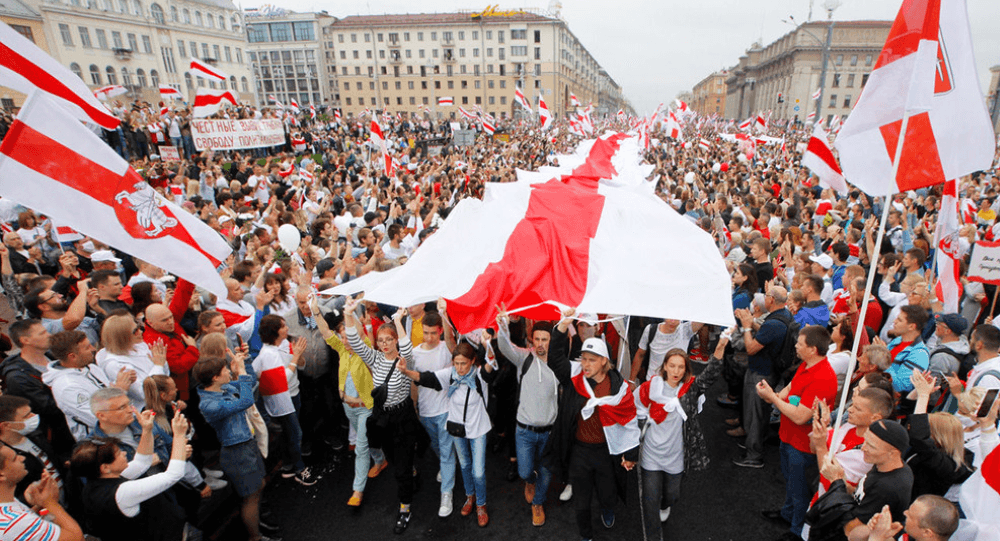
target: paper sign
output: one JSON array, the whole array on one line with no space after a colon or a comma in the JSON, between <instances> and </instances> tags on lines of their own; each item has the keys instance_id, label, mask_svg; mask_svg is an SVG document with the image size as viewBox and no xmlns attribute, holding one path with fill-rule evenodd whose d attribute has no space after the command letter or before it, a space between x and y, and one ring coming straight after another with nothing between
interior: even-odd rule
<instances>
[{"instance_id":1,"label":"paper sign","mask_svg":"<svg viewBox=\"0 0 1000 541\"><path fill-rule=\"evenodd\" d=\"M176 162L180 161L180 156L176 147L164 145L160 145L158 148L161 158L164 161Z\"/></svg>"},{"instance_id":2,"label":"paper sign","mask_svg":"<svg viewBox=\"0 0 1000 541\"><path fill-rule=\"evenodd\" d=\"M989 242L981 241L974 245L968 272L968 280L973 281L1000 285L1000 242Z\"/></svg>"}]
</instances>

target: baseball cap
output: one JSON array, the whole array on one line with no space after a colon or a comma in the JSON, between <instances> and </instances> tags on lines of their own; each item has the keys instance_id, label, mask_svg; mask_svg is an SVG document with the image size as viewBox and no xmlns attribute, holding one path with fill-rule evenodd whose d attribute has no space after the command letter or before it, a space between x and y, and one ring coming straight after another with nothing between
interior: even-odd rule
<instances>
[{"instance_id":1,"label":"baseball cap","mask_svg":"<svg viewBox=\"0 0 1000 541\"><path fill-rule=\"evenodd\" d=\"M577 320L583 323L593 326L598 324L599 317L595 314L589 313L583 313L576 316Z\"/></svg>"},{"instance_id":2,"label":"baseball cap","mask_svg":"<svg viewBox=\"0 0 1000 541\"><path fill-rule=\"evenodd\" d=\"M830 269L833 265L833 260L828 254L824 253L823 254L810 256L809 260L821 265L825 269Z\"/></svg>"},{"instance_id":3,"label":"baseball cap","mask_svg":"<svg viewBox=\"0 0 1000 541\"><path fill-rule=\"evenodd\" d=\"M325 273L331 269L335 266L334 260L327 258L321 260L316 264L316 268L317 276L323 277L324 272Z\"/></svg>"},{"instance_id":4,"label":"baseball cap","mask_svg":"<svg viewBox=\"0 0 1000 541\"><path fill-rule=\"evenodd\" d=\"M734 247L725 258L728 262L729 261L737 263L741 263L746 260L746 255L742 248L738 247Z\"/></svg>"},{"instance_id":5,"label":"baseball cap","mask_svg":"<svg viewBox=\"0 0 1000 541\"><path fill-rule=\"evenodd\" d=\"M121 259L114 257L114 253L109 250L100 250L93 252L90 258L92 262L112 262L117 263L121 262Z\"/></svg>"},{"instance_id":6,"label":"baseball cap","mask_svg":"<svg viewBox=\"0 0 1000 541\"><path fill-rule=\"evenodd\" d=\"M598 338L588 338L583 344L581 351L581 353L588 352L602 357L609 358L608 350L606 345L602 339Z\"/></svg>"},{"instance_id":7,"label":"baseball cap","mask_svg":"<svg viewBox=\"0 0 1000 541\"><path fill-rule=\"evenodd\" d=\"M935 317L937 322L944 323L954 334L962 334L968 327L968 321L963 317L956 313L949 313L947 314L940 314Z\"/></svg>"}]
</instances>

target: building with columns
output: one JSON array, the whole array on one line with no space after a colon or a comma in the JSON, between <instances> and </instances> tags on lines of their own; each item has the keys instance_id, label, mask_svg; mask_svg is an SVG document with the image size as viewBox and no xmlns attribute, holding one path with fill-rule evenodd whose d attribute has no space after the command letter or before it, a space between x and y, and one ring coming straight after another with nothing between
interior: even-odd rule
<instances>
[{"instance_id":1,"label":"building with columns","mask_svg":"<svg viewBox=\"0 0 1000 541\"><path fill-rule=\"evenodd\" d=\"M735 119L745 119L756 113L771 111L771 118L805 121L810 112L814 112L819 105L821 118L826 122L836 114L846 119L861 92L888 36L893 21L815 21L802 24L777 40L765 46L754 43L730 70L726 83L727 89L725 117ZM831 32L825 81L821 81L824 51L828 32ZM812 99L813 92L822 87L822 98L819 104Z\"/></svg>"},{"instance_id":2,"label":"building with columns","mask_svg":"<svg viewBox=\"0 0 1000 541\"><path fill-rule=\"evenodd\" d=\"M515 87L519 87L535 108L541 96L554 117L562 117L572 110L570 94L574 94L585 107L589 103L612 114L625 105L621 89L600 65L557 14L525 9L505 10L490 7L482 11L461 11L453 13L350 16L332 22L322 31L333 58L327 62L335 71L328 73L328 84L333 83L341 107L346 115L357 115L365 109L386 110L393 113L424 113L428 111L440 118L460 118L459 106L470 112L477 106L497 117L510 117L520 112L514 102ZM438 106L438 98L452 97L454 106Z\"/></svg>"},{"instance_id":3,"label":"building with columns","mask_svg":"<svg viewBox=\"0 0 1000 541\"><path fill-rule=\"evenodd\" d=\"M724 117L727 97L726 82L729 73L725 70L713 73L702 80L693 87L691 101L688 106L698 114L710 116L714 114Z\"/></svg>"},{"instance_id":4,"label":"building with columns","mask_svg":"<svg viewBox=\"0 0 1000 541\"><path fill-rule=\"evenodd\" d=\"M209 86L235 89L242 99L252 99L252 75L245 56L246 36L241 13L230 0L21 0L41 15L44 34L50 54L93 88L109 85L124 85L129 92L119 98L123 101L139 98L155 104L161 100L158 90L159 84L172 85L184 92L187 102L193 102L196 86ZM191 76L188 72L191 56L217 67L230 77L225 83L217 83Z\"/></svg>"}]
</instances>

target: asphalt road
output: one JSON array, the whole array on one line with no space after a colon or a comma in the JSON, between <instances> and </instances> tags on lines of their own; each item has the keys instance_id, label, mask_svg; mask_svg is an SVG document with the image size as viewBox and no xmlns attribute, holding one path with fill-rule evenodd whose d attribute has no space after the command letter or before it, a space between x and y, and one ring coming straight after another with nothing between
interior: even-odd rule
<instances>
[{"instance_id":1,"label":"asphalt road","mask_svg":"<svg viewBox=\"0 0 1000 541\"><path fill-rule=\"evenodd\" d=\"M709 391L704 411L700 415L712 463L707 471L689 473L683 481L682 494L664 528L664 538L697 541L778 539L786 530L759 517L760 509L781 507L784 493L784 482L778 467L777 437L771 438L765 451L765 469L745 469L734 466L731 461L739 455L738 442L725 434L724 418L736 415L734 411L717 406L715 399L724 389L720 381ZM350 540L355 541L391 539L398 507L394 480L389 469L368 484L361 510L347 508L353 474L353 458L341 454L317 452L313 455L313 467L323 471L323 477L313 487L304 487L274 475L265 494L268 509L281 526L284 541ZM489 526L479 529L474 516L462 517L458 511L464 499L460 473L456 479L455 510L450 519L438 519L439 490L434 478L438 468L436 458L430 450L416 464L424 479L413 504L413 516L408 530L398 539L529 540L578 540L572 502L559 502L560 485L553 483L546 506L547 521L543 527L532 527L530 506L524 502L522 482L506 482L507 460L504 453L487 455ZM631 473L627 502L616 507L617 523L609 530L600 525L595 506L595 540L642 540L636 473ZM206 526L207 537L222 541L247 539L235 514L218 513Z\"/></svg>"}]
</instances>

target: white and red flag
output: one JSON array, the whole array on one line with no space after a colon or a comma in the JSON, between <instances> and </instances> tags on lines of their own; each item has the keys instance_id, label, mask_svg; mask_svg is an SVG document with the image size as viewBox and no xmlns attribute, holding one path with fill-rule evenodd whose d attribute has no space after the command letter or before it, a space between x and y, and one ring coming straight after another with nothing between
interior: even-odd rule
<instances>
[{"instance_id":1,"label":"white and red flag","mask_svg":"<svg viewBox=\"0 0 1000 541\"><path fill-rule=\"evenodd\" d=\"M462 116L463 117L468 120L473 121L477 120L477 116L473 114L463 108L463 107L459 106L459 111Z\"/></svg>"},{"instance_id":2,"label":"white and red flag","mask_svg":"<svg viewBox=\"0 0 1000 541\"><path fill-rule=\"evenodd\" d=\"M81 234L70 226L60 223L55 220L52 220L53 228L59 243L69 243L84 239L86 237Z\"/></svg>"},{"instance_id":3,"label":"white and red flag","mask_svg":"<svg viewBox=\"0 0 1000 541\"><path fill-rule=\"evenodd\" d=\"M107 110L82 80L36 45L6 24L0 21L0 85L29 95L37 89L59 99L57 103L64 106L77 118L113 130L119 125L120 120Z\"/></svg>"},{"instance_id":4,"label":"white and red flag","mask_svg":"<svg viewBox=\"0 0 1000 541\"><path fill-rule=\"evenodd\" d=\"M445 97L439 97L438 100L438 105L441 106L453 106L454 102L452 97L449 96Z\"/></svg>"},{"instance_id":5,"label":"white and red flag","mask_svg":"<svg viewBox=\"0 0 1000 541\"><path fill-rule=\"evenodd\" d=\"M275 107L279 109L284 109L284 105L277 99L275 95L268 95L267 97L268 101L269 101L273 102Z\"/></svg>"},{"instance_id":6,"label":"white and red flag","mask_svg":"<svg viewBox=\"0 0 1000 541\"><path fill-rule=\"evenodd\" d=\"M51 98L37 92L28 98L0 147L0 194L37 211L86 235L148 262L207 289L223 299L227 291L216 269L232 251L225 239L197 218L159 195L112 149L88 128L64 114Z\"/></svg>"},{"instance_id":7,"label":"white and red flag","mask_svg":"<svg viewBox=\"0 0 1000 541\"><path fill-rule=\"evenodd\" d=\"M204 118L212 115L218 112L222 107L223 102L227 102L234 106L238 103L233 91L229 90L213 89L205 87L198 87L192 113L195 118Z\"/></svg>"},{"instance_id":8,"label":"white and red flag","mask_svg":"<svg viewBox=\"0 0 1000 541\"><path fill-rule=\"evenodd\" d=\"M746 131L750 130L753 125L754 119L748 119L745 121L740 123L738 127L740 131Z\"/></svg>"},{"instance_id":9,"label":"white and red flag","mask_svg":"<svg viewBox=\"0 0 1000 541\"><path fill-rule=\"evenodd\" d=\"M574 93L570 93L570 105L573 107L580 107L581 105L580 101L577 98Z\"/></svg>"},{"instance_id":10,"label":"white and red flag","mask_svg":"<svg viewBox=\"0 0 1000 541\"><path fill-rule=\"evenodd\" d=\"M815 120L816 116L816 115L815 111L808 113L806 120L807 123L811 123Z\"/></svg>"},{"instance_id":11,"label":"white and red flag","mask_svg":"<svg viewBox=\"0 0 1000 541\"><path fill-rule=\"evenodd\" d=\"M702 137L699 141L699 147L705 150L710 150L712 145L711 146L711 142L703 138Z\"/></svg>"},{"instance_id":12,"label":"white and red flag","mask_svg":"<svg viewBox=\"0 0 1000 541\"><path fill-rule=\"evenodd\" d=\"M431 113L431 109L426 105L422 105L421 108L422 112L426 114L430 114Z\"/></svg>"},{"instance_id":13,"label":"white and red flag","mask_svg":"<svg viewBox=\"0 0 1000 541\"><path fill-rule=\"evenodd\" d=\"M304 152L306 149L306 141L304 137L300 134L296 133L290 137L290 142L294 152Z\"/></svg>"},{"instance_id":14,"label":"white and red flag","mask_svg":"<svg viewBox=\"0 0 1000 541\"><path fill-rule=\"evenodd\" d=\"M128 93L128 89L120 85L108 85L94 90L94 95L102 101L106 101L111 98Z\"/></svg>"},{"instance_id":15,"label":"white and red flag","mask_svg":"<svg viewBox=\"0 0 1000 541\"><path fill-rule=\"evenodd\" d=\"M676 111L680 113L685 113L689 111L689 108L687 103L681 100L675 100Z\"/></svg>"},{"instance_id":16,"label":"white and red flag","mask_svg":"<svg viewBox=\"0 0 1000 541\"><path fill-rule=\"evenodd\" d=\"M295 114L299 114L300 113L300 109L295 99L294 98L290 98L290 106Z\"/></svg>"},{"instance_id":17,"label":"white and red flag","mask_svg":"<svg viewBox=\"0 0 1000 541\"><path fill-rule=\"evenodd\" d=\"M495 132L495 120L491 115L485 114L482 117L481 123L484 131L492 136Z\"/></svg>"},{"instance_id":18,"label":"white and red flag","mask_svg":"<svg viewBox=\"0 0 1000 541\"><path fill-rule=\"evenodd\" d=\"M880 196L942 183L976 171L990 169L993 160L995 137L977 77L965 0L904 0L878 60L865 88L835 143L846 175L852 183L871 195Z\"/></svg>"},{"instance_id":19,"label":"white and red flag","mask_svg":"<svg viewBox=\"0 0 1000 541\"><path fill-rule=\"evenodd\" d=\"M333 289L338 295L366 291L365 299L403 307L443 297L448 300L448 313L461 333L489 326L495 323L496 307L501 302L528 319L551 320L560 318L558 306L576 306L580 312L641 315L697 320L728 326L734 323L728 273L712 237L654 195L652 183L646 180L654 166L640 162L641 148L637 138L611 132L603 137L580 142L575 154L558 156L559 167L543 167L537 172L518 171L517 182L487 183L484 199L468 198L458 203L441 228L416 251L406 265L356 286L353 281ZM637 249L651 259L640 268L615 255Z\"/></svg>"},{"instance_id":20,"label":"white and red flag","mask_svg":"<svg viewBox=\"0 0 1000 541\"><path fill-rule=\"evenodd\" d=\"M822 94L822 87L818 87L811 96L813 101L820 99L820 98Z\"/></svg>"},{"instance_id":21,"label":"white and red flag","mask_svg":"<svg viewBox=\"0 0 1000 541\"><path fill-rule=\"evenodd\" d=\"M333 113L334 119L335 122L339 124L340 123L342 118L340 109L334 109Z\"/></svg>"},{"instance_id":22,"label":"white and red flag","mask_svg":"<svg viewBox=\"0 0 1000 541\"><path fill-rule=\"evenodd\" d=\"M637 410L634 398L627 381L623 381L616 394L596 398L579 362L570 361L571 379L575 391L587 400L580 412L581 417L586 420L596 413L599 419L605 435L609 453L613 455L618 455L635 448L639 445L640 435L637 419Z\"/></svg>"},{"instance_id":23,"label":"white and red flag","mask_svg":"<svg viewBox=\"0 0 1000 541\"><path fill-rule=\"evenodd\" d=\"M842 171L830 147L828 135L820 125L816 125L801 161L802 165L808 167L820 180L821 186L830 187L842 194L848 193L848 188Z\"/></svg>"},{"instance_id":24,"label":"white and red flag","mask_svg":"<svg viewBox=\"0 0 1000 541\"><path fill-rule=\"evenodd\" d=\"M945 313L957 313L962 293L962 287L960 279L960 263L963 255L959 245L960 240L959 233L960 222L959 217L959 203L957 185L957 179L945 182L941 200L941 208L935 230L934 246L938 248L937 265L937 274L939 278L937 286L937 293L941 298Z\"/></svg>"},{"instance_id":25,"label":"white and red flag","mask_svg":"<svg viewBox=\"0 0 1000 541\"><path fill-rule=\"evenodd\" d=\"M552 125L553 119L551 114L548 109L546 105L543 97L539 94L539 120L541 124L541 129L546 129Z\"/></svg>"},{"instance_id":26,"label":"white and red flag","mask_svg":"<svg viewBox=\"0 0 1000 541\"><path fill-rule=\"evenodd\" d=\"M313 120L317 119L316 118L316 110L314 105L312 104L311 103L309 107L310 111L310 118Z\"/></svg>"},{"instance_id":27,"label":"white and red flag","mask_svg":"<svg viewBox=\"0 0 1000 541\"><path fill-rule=\"evenodd\" d=\"M183 99L183 94L177 89L171 86L167 85L159 85L159 91L162 99L169 99L173 98L178 99Z\"/></svg>"},{"instance_id":28,"label":"white and red flag","mask_svg":"<svg viewBox=\"0 0 1000 541\"><path fill-rule=\"evenodd\" d=\"M515 102L523 108L528 111L532 111L532 107L524 95L520 88L515 87Z\"/></svg>"},{"instance_id":29,"label":"white and red flag","mask_svg":"<svg viewBox=\"0 0 1000 541\"><path fill-rule=\"evenodd\" d=\"M162 106L160 110L160 117L165 117L168 115L169 111L169 107L165 106Z\"/></svg>"},{"instance_id":30,"label":"white and red flag","mask_svg":"<svg viewBox=\"0 0 1000 541\"><path fill-rule=\"evenodd\" d=\"M377 121L373 119L370 125L370 137L373 143L377 145L377 149L381 152L384 164L384 172L387 177L391 176L392 172L392 160L388 152L387 142L386 141L383 133Z\"/></svg>"},{"instance_id":31,"label":"white and red flag","mask_svg":"<svg viewBox=\"0 0 1000 541\"><path fill-rule=\"evenodd\" d=\"M979 469L972 474L961 486L960 497L961 508L968 520L975 524L978 529L978 536L970 537L979 540L995 541L1000 538L1000 514L996 513L1000 506L1000 445L987 455Z\"/></svg>"},{"instance_id":32,"label":"white and red flag","mask_svg":"<svg viewBox=\"0 0 1000 541\"><path fill-rule=\"evenodd\" d=\"M224 72L192 56L189 71L199 77L220 81L226 81L228 77Z\"/></svg>"}]
</instances>

